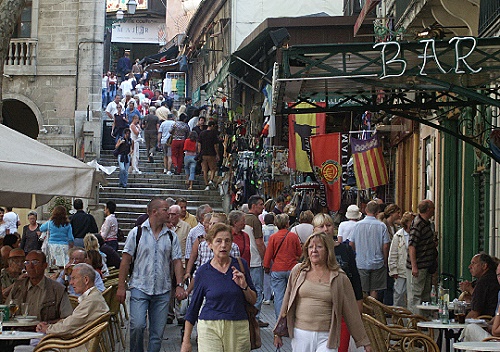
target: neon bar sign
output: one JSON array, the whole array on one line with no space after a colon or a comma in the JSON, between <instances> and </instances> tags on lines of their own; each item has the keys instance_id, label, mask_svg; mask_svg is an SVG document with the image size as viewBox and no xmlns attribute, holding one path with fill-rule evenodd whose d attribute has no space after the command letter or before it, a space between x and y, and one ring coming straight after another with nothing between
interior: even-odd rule
<instances>
[{"instance_id":1,"label":"neon bar sign","mask_svg":"<svg viewBox=\"0 0 500 352\"><path fill-rule=\"evenodd\" d=\"M474 74L480 72L483 68L473 69L466 60L473 52L475 50L477 43L475 37L453 37L448 42L450 45L454 45L455 61L455 67L447 71L442 66L437 55L434 39L429 39L421 40L420 43L424 44L423 50L423 54L417 57L422 59L419 75L427 75L425 68L428 61L433 60L439 70L444 74L449 73L453 70L456 74L466 73L465 68L470 72ZM404 75L407 67L407 63L405 59L400 58L401 51L400 42L390 41L392 42L382 42L373 45L373 48L381 47L382 71L382 75L380 79L391 77L398 77ZM386 73L389 65L401 65L401 70L399 73L391 74ZM389 59L386 52L388 48L395 49L396 53ZM465 54L464 52L467 48L463 45L470 42L471 46Z\"/></svg>"}]
</instances>

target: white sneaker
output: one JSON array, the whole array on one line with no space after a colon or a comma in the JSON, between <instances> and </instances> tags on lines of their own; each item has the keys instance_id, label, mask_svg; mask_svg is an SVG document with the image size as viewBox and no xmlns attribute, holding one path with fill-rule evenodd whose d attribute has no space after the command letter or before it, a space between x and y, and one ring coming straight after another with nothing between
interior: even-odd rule
<instances>
[{"instance_id":1,"label":"white sneaker","mask_svg":"<svg viewBox=\"0 0 500 352\"><path fill-rule=\"evenodd\" d=\"M138 170L136 170L137 175L138 174L142 174L142 171Z\"/></svg>"},{"instance_id":2,"label":"white sneaker","mask_svg":"<svg viewBox=\"0 0 500 352\"><path fill-rule=\"evenodd\" d=\"M211 190L210 189L210 186L208 185L207 185L204 190L207 191Z\"/></svg>"},{"instance_id":3,"label":"white sneaker","mask_svg":"<svg viewBox=\"0 0 500 352\"><path fill-rule=\"evenodd\" d=\"M261 302L265 305L270 305L271 301L269 300L263 300L263 302Z\"/></svg>"},{"instance_id":4,"label":"white sneaker","mask_svg":"<svg viewBox=\"0 0 500 352\"><path fill-rule=\"evenodd\" d=\"M171 176L172 174L172 172L171 171L167 171L166 175L167 173L167 176Z\"/></svg>"},{"instance_id":5,"label":"white sneaker","mask_svg":"<svg viewBox=\"0 0 500 352\"><path fill-rule=\"evenodd\" d=\"M210 186L214 186L214 184L212 180L210 180L208 185Z\"/></svg>"},{"instance_id":6,"label":"white sneaker","mask_svg":"<svg viewBox=\"0 0 500 352\"><path fill-rule=\"evenodd\" d=\"M163 173L166 174L167 173L167 169L163 169Z\"/></svg>"}]
</instances>

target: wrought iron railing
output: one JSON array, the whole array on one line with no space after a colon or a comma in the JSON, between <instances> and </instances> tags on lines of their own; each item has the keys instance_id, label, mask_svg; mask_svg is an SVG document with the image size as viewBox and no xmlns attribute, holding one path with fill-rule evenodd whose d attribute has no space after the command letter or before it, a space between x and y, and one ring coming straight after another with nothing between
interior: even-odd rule
<instances>
[{"instance_id":1,"label":"wrought iron railing","mask_svg":"<svg viewBox=\"0 0 500 352\"><path fill-rule=\"evenodd\" d=\"M37 46L37 40L29 38L22 38L18 39L11 39L7 56L4 65L4 70L5 74L27 74L32 75L36 74Z\"/></svg>"},{"instance_id":2,"label":"wrought iron railing","mask_svg":"<svg viewBox=\"0 0 500 352\"><path fill-rule=\"evenodd\" d=\"M483 34L484 31L492 24L499 20L500 14L500 0L481 0L480 5L479 31L479 35Z\"/></svg>"}]
</instances>

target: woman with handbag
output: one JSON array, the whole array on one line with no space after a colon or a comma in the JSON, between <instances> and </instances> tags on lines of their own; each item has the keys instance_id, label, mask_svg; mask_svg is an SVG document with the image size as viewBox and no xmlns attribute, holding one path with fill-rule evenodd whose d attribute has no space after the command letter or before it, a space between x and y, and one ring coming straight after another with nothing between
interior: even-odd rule
<instances>
[{"instance_id":1,"label":"woman with handbag","mask_svg":"<svg viewBox=\"0 0 500 352\"><path fill-rule=\"evenodd\" d=\"M302 249L299 238L297 234L288 230L289 222L289 218L287 214L278 214L275 219L275 224L279 231L271 235L266 250L263 265L265 273L270 273L271 277L271 286L274 293L274 306L276 319L278 318L290 273L290 272L297 263L302 253Z\"/></svg>"},{"instance_id":2,"label":"woman with handbag","mask_svg":"<svg viewBox=\"0 0 500 352\"><path fill-rule=\"evenodd\" d=\"M351 246L346 243L342 243L337 240L334 240L334 249L337 262L348 277L353 288L358 308L361 314L363 307L363 294L359 272L356 265L355 254ZM315 233L323 232L332 238L334 238L334 221L330 215L323 213L319 213L312 219L313 231ZM350 338L350 334L344 319L342 319L340 343L339 345L338 352L347 352L349 348Z\"/></svg>"},{"instance_id":3,"label":"woman with handbag","mask_svg":"<svg viewBox=\"0 0 500 352\"><path fill-rule=\"evenodd\" d=\"M68 252L69 248L73 247L74 239L72 232L72 227L68 218L66 208L62 206L57 206L52 210L52 214L50 220L40 226L40 231L43 232L47 231L49 233L48 238L48 249L50 260L47 262L51 263L54 259L56 265L61 267L65 266L69 259Z\"/></svg>"},{"instance_id":4,"label":"woman with handbag","mask_svg":"<svg viewBox=\"0 0 500 352\"><path fill-rule=\"evenodd\" d=\"M304 261L298 264L292 269L281 308L280 317L276 325L282 329L275 329L274 345L279 348L283 345L281 337L289 335L292 339L292 349L296 352L310 351L323 352L337 351L340 341L341 319L344 318L357 346L364 346L366 352L371 352L370 343L363 326L360 313L356 305L352 304L355 300L354 292L347 276L340 268L336 260L333 238L322 232L311 235L304 245L303 250Z\"/></svg>"},{"instance_id":5,"label":"woman with handbag","mask_svg":"<svg viewBox=\"0 0 500 352\"><path fill-rule=\"evenodd\" d=\"M232 244L232 233L230 227L219 222L211 228L206 236L206 240L214 255L213 259L201 266L197 271L192 298L185 317L185 329L181 348L181 352L189 352L193 350L190 339L194 324L198 321L198 352L236 351L241 352L250 352L251 346L248 315L246 309L246 305L253 305L256 301L255 289L250 276L248 264L244 259L234 258L229 255Z\"/></svg>"}]
</instances>

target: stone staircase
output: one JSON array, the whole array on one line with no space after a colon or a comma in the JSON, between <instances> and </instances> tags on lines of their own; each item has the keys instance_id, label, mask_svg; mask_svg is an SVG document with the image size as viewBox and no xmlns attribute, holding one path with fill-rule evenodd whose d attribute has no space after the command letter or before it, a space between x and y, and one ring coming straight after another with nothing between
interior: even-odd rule
<instances>
[{"instance_id":1,"label":"stone staircase","mask_svg":"<svg viewBox=\"0 0 500 352\"><path fill-rule=\"evenodd\" d=\"M203 204L209 203L215 211L222 211L222 199L218 189L204 190L205 186L201 175L196 177L192 190L188 190L185 181L185 174L168 176L163 173L163 154L159 152L155 153L153 164L148 162L145 149L141 149L139 167L143 174L129 174L128 184L127 188L119 188L119 169L107 177L108 185L103 187L99 193L99 203L103 205L108 201L113 200L117 205L116 215L120 228L127 234L139 216L145 213L148 201L154 197L171 197L175 199L181 197L186 199L188 203L188 211L195 216L197 207ZM101 150L101 157L99 163L104 166L119 166L111 150Z\"/></svg>"}]
</instances>

